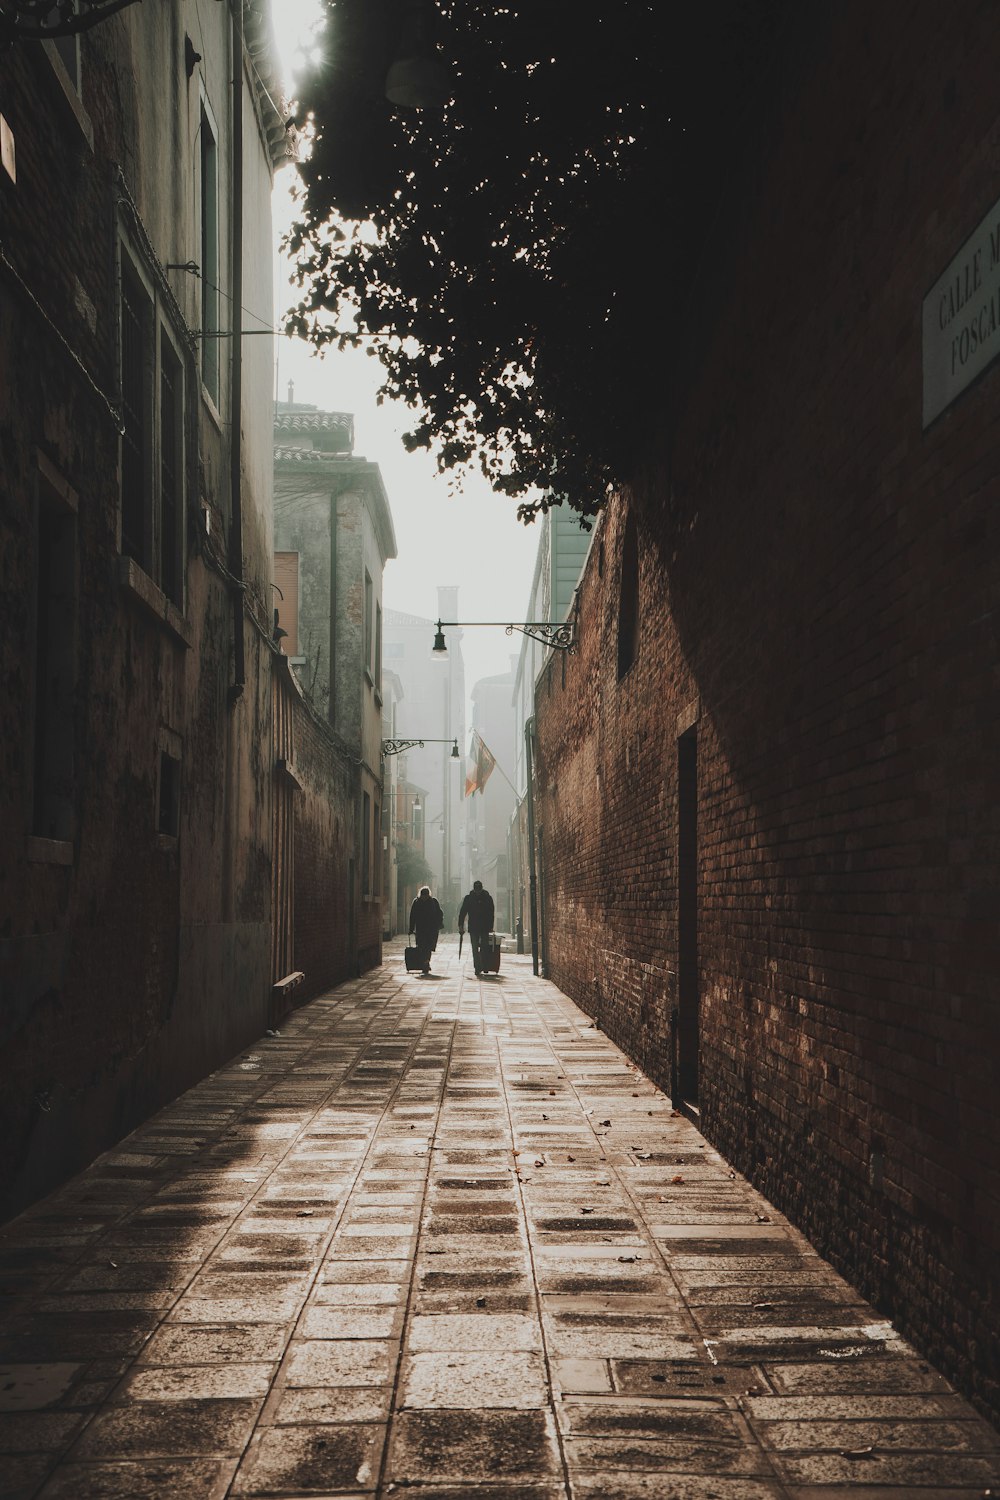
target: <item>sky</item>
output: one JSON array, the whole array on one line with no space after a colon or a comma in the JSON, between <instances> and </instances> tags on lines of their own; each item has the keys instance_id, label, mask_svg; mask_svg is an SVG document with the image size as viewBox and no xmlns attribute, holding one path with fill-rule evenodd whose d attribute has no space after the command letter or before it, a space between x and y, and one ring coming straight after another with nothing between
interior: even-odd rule
<instances>
[{"instance_id":1,"label":"sky","mask_svg":"<svg viewBox=\"0 0 1000 1500\"><path fill-rule=\"evenodd\" d=\"M353 413L356 453L379 464L389 499L397 545L397 558L387 563L383 581L383 603L386 608L436 619L438 585L459 585L459 621L524 621L540 532L538 524L526 526L516 520L516 501L494 493L484 481L470 476L459 495L452 495L448 479L436 473L434 458L424 450L408 455L400 438L414 420L406 406L376 403L380 365L361 350L315 354L302 339L276 338L276 397L287 401L289 381L294 381L294 401L314 404L321 409ZM483 677L505 672L519 649L521 635L507 636L502 628L466 629L462 645L468 688ZM280 251L280 238L290 223L294 167L285 167L276 178L273 207L277 246L275 296L277 325L298 294L289 277L289 263ZM277 39L290 91L294 89L295 53L318 9L316 0L282 0Z\"/></svg>"}]
</instances>

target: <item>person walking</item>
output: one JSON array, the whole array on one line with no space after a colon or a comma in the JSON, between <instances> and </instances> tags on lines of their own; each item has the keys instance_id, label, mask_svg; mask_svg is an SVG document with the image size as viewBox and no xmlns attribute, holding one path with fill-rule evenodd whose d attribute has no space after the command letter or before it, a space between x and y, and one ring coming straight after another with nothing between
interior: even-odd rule
<instances>
[{"instance_id":1,"label":"person walking","mask_svg":"<svg viewBox=\"0 0 1000 1500\"><path fill-rule=\"evenodd\" d=\"M476 975L485 971L491 956L489 939L493 930L495 910L492 896L485 890L481 881L475 880L471 891L464 897L458 919L459 933L464 932L464 925L467 920Z\"/></svg>"},{"instance_id":2,"label":"person walking","mask_svg":"<svg viewBox=\"0 0 1000 1500\"><path fill-rule=\"evenodd\" d=\"M409 934L414 938L422 972L427 975L430 971L430 955L436 949L438 936L444 924L444 918L441 906L431 894L429 887L423 886L411 905L409 919Z\"/></svg>"}]
</instances>

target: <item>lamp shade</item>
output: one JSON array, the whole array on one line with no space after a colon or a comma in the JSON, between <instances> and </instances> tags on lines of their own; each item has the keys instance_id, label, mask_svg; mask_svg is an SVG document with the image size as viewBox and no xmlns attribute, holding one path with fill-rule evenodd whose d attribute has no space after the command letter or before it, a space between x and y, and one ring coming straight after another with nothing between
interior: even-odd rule
<instances>
[{"instance_id":1,"label":"lamp shade","mask_svg":"<svg viewBox=\"0 0 1000 1500\"><path fill-rule=\"evenodd\" d=\"M440 621L438 621L432 649L432 652L438 654L447 654L447 646L443 630Z\"/></svg>"}]
</instances>

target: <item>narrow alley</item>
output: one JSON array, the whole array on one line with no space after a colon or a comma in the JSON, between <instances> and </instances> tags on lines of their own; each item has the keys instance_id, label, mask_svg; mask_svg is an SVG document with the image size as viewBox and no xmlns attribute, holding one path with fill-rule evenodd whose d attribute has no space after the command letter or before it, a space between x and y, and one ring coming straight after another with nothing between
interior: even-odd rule
<instances>
[{"instance_id":1,"label":"narrow alley","mask_svg":"<svg viewBox=\"0 0 1000 1500\"><path fill-rule=\"evenodd\" d=\"M400 939L388 945L384 964L312 1001L0 1232L3 1319L0 1340L0 1492L9 1500L386 1495L402 1490L423 1500L585 1500L749 1500L983 1496L1000 1483L998 1436L701 1137L697 1130L551 982L533 976L529 958L505 953L500 974L476 982L453 937L442 944L431 978L406 976Z\"/></svg>"}]
</instances>

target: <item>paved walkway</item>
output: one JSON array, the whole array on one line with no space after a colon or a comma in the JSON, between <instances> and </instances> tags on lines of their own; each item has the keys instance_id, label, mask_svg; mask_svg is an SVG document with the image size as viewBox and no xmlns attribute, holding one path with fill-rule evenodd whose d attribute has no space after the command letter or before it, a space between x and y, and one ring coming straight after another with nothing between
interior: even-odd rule
<instances>
[{"instance_id":1,"label":"paved walkway","mask_svg":"<svg viewBox=\"0 0 1000 1500\"><path fill-rule=\"evenodd\" d=\"M382 968L302 1008L282 1029L204 1081L1 1234L0 1495L55 1500L412 1495L415 1500L749 1500L980 1496L1000 1481L1000 1439L704 1140L553 984L532 977L529 959L505 955L500 977L477 981L446 940L432 978L406 977L396 942Z\"/></svg>"}]
</instances>

